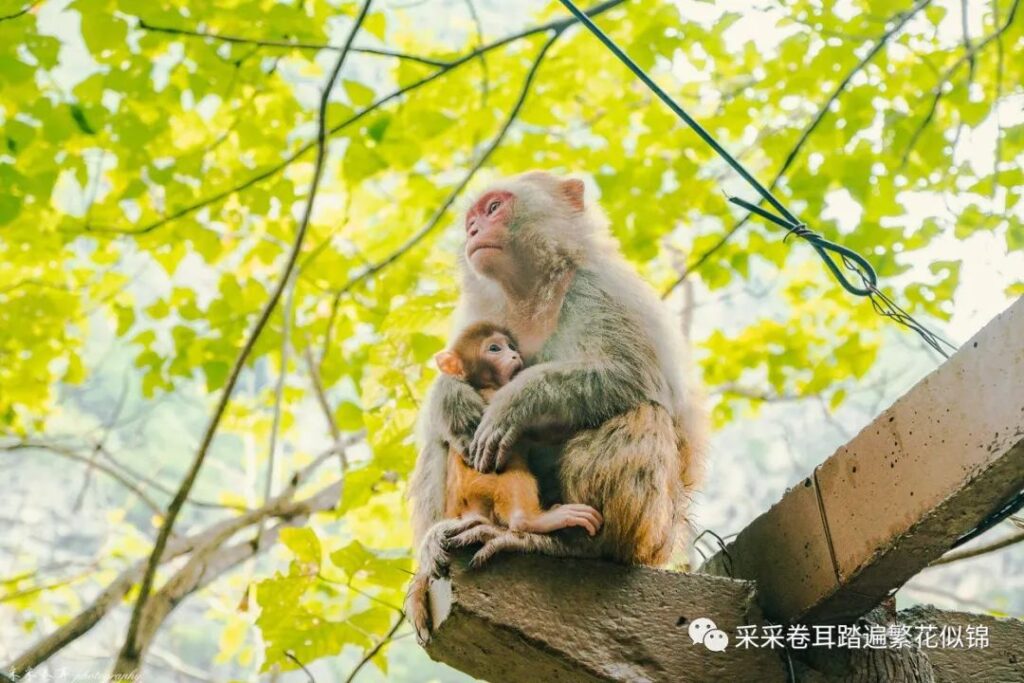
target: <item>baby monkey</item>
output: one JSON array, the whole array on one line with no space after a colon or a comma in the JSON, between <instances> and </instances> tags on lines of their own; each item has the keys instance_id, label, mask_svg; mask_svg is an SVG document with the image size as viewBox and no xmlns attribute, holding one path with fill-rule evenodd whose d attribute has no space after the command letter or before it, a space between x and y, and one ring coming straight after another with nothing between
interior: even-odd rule
<instances>
[{"instance_id":1,"label":"baby monkey","mask_svg":"<svg viewBox=\"0 0 1024 683\"><path fill-rule=\"evenodd\" d=\"M477 525L501 526L517 532L547 533L572 527L581 527L591 536L595 535L603 524L603 518L596 509L584 504L560 504L545 510L541 508L538 481L530 471L524 454L513 449L502 472L482 473L465 463L461 452L449 446L446 469L444 520L434 526L421 543L420 565L407 593L406 612L416 631L418 641L424 646L429 640L431 631L427 594L431 578L447 572L447 557L423 552L436 546L443 547L445 539ZM525 366L511 334L505 328L486 322L479 322L470 326L458 336L450 349L437 354L434 359L442 372L465 382L480 393L485 402L497 391L512 380Z\"/></svg>"},{"instance_id":2,"label":"baby monkey","mask_svg":"<svg viewBox=\"0 0 1024 683\"><path fill-rule=\"evenodd\" d=\"M445 518L459 519L470 525L474 522L496 524L514 531L545 533L571 527L582 527L591 537L597 533L603 521L599 512L590 506L581 504L560 504L545 510L541 508L538 483L522 453L514 451L501 473L481 473L465 463L461 452L449 447L447 468ZM511 333L499 326L486 322L479 322L470 326L459 335L450 349L436 354L435 360L441 372L462 380L478 391L485 402L499 389L512 380L525 365Z\"/></svg>"}]
</instances>

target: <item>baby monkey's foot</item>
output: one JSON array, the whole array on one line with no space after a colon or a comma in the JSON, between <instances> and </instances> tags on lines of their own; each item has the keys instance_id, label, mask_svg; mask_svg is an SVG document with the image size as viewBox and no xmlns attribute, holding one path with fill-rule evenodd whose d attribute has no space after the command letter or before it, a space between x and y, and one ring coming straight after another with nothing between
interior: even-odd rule
<instances>
[{"instance_id":1,"label":"baby monkey's foot","mask_svg":"<svg viewBox=\"0 0 1024 683\"><path fill-rule=\"evenodd\" d=\"M581 527L591 536L597 535L603 523L603 519L599 511L588 505L572 503L557 505L533 518L520 521L516 524L510 526L513 530L545 534L561 529L573 527Z\"/></svg>"}]
</instances>

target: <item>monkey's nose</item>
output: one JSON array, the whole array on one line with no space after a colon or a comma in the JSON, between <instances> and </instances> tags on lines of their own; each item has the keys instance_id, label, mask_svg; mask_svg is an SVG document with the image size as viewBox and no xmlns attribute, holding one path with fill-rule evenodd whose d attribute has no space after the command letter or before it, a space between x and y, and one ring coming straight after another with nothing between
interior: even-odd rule
<instances>
[{"instance_id":1,"label":"monkey's nose","mask_svg":"<svg viewBox=\"0 0 1024 683\"><path fill-rule=\"evenodd\" d=\"M470 237L475 236L479 231L477 224L476 219L469 220L467 232Z\"/></svg>"}]
</instances>

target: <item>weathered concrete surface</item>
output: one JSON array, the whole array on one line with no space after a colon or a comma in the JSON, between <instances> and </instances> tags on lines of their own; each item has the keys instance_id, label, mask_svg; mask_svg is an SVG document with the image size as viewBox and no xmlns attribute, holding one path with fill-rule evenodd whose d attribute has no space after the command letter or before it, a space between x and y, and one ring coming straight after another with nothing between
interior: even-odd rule
<instances>
[{"instance_id":1,"label":"weathered concrete surface","mask_svg":"<svg viewBox=\"0 0 1024 683\"><path fill-rule=\"evenodd\" d=\"M755 519L740 536L747 544L747 538L771 539L753 552L737 552L730 546L729 555L717 554L701 570L723 576L756 578L759 602L768 615L799 614L806 604L808 595L825 595L836 591L839 587L833 568L827 535L820 512L818 499L811 478L792 489L766 513Z\"/></svg>"},{"instance_id":2,"label":"weathered concrete surface","mask_svg":"<svg viewBox=\"0 0 1024 683\"><path fill-rule=\"evenodd\" d=\"M930 606L920 606L899 612L898 622L907 624L935 625L939 627L946 625L965 627L969 625L983 625L988 628L989 644L987 648L956 648L930 649L926 651L933 668L936 683L1024 683L1024 621L1013 619L999 619L985 615L940 610Z\"/></svg>"},{"instance_id":3,"label":"weathered concrete surface","mask_svg":"<svg viewBox=\"0 0 1024 683\"><path fill-rule=\"evenodd\" d=\"M438 624L428 654L471 675L494 683L534 681L555 682L580 681L672 681L692 683L727 681L785 682L785 666L776 651L730 648L720 653L691 643L687 628L694 618L709 617L728 635L739 625L761 623L762 616L754 598L752 584L720 577L629 567L600 561L555 559L536 556L501 557L483 570L467 571L460 562L453 569L451 580L435 582L431 590L432 611Z\"/></svg>"},{"instance_id":4,"label":"weathered concrete surface","mask_svg":"<svg viewBox=\"0 0 1024 683\"><path fill-rule=\"evenodd\" d=\"M812 623L847 621L864 613L949 548L956 539L974 527L1010 495L1024 488L1024 302L1022 298L990 323L939 368L925 378L824 463L804 483L787 492L781 501L751 524L728 547L733 576L755 580L767 616L782 621L799 620ZM706 563L704 571L729 576L728 558L721 552Z\"/></svg>"}]
</instances>

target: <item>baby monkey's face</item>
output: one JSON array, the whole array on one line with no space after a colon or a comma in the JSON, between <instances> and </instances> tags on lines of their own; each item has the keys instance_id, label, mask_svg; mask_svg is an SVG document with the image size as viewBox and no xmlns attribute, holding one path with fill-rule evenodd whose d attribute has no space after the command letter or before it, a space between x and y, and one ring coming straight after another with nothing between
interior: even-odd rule
<instances>
[{"instance_id":1,"label":"baby monkey's face","mask_svg":"<svg viewBox=\"0 0 1024 683\"><path fill-rule=\"evenodd\" d=\"M490 364L494 370L501 387L506 384L525 366L514 342L505 335L497 332L482 340L480 354L481 360Z\"/></svg>"}]
</instances>

